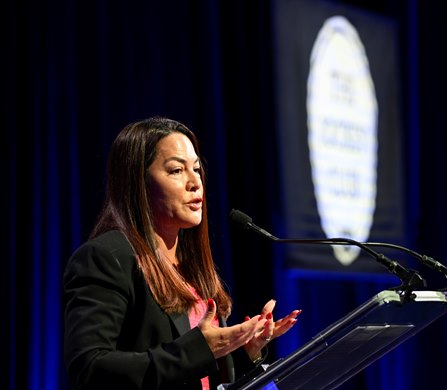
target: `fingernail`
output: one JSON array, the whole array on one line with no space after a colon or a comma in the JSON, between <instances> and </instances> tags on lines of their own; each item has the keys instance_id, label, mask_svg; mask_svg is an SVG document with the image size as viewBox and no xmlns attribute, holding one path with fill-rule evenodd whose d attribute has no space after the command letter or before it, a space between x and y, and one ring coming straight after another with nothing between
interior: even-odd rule
<instances>
[{"instance_id":1,"label":"fingernail","mask_svg":"<svg viewBox=\"0 0 447 390\"><path fill-rule=\"evenodd\" d=\"M208 298L208 309L211 310L214 308L214 302L212 298Z\"/></svg>"},{"instance_id":2,"label":"fingernail","mask_svg":"<svg viewBox=\"0 0 447 390\"><path fill-rule=\"evenodd\" d=\"M249 316L245 316L245 319L243 320L248 321L250 320L250 317Z\"/></svg>"},{"instance_id":3,"label":"fingernail","mask_svg":"<svg viewBox=\"0 0 447 390\"><path fill-rule=\"evenodd\" d=\"M270 319L268 320L272 319L273 315L272 316L272 312L269 312L268 314L267 312L266 319Z\"/></svg>"}]
</instances>

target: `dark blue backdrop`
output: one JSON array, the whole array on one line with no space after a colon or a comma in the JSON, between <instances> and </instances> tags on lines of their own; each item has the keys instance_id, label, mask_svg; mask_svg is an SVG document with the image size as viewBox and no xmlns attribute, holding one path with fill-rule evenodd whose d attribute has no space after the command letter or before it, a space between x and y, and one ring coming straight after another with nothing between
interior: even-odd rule
<instances>
[{"instance_id":1,"label":"dark blue backdrop","mask_svg":"<svg viewBox=\"0 0 447 390\"><path fill-rule=\"evenodd\" d=\"M311 274L283 284L289 288L275 287L275 249L270 243L234 231L227 220L230 208L238 208L253 216L260 225L281 231L275 110L271 1L77 1L73 0L29 2L7 0L2 3L2 103L3 133L2 151L1 314L0 382L3 389L67 389L62 353L61 277L64 265L74 248L87 237L101 202L104 186L104 170L108 149L117 132L128 122L154 115L165 115L188 124L200 137L207 162L213 245L218 266L236 302L231 321L240 322L245 314L257 313L264 302L274 296L278 300L277 317L296 306L305 309L289 340L272 345L272 358L285 354L377 292L389 286L389 281L378 280L322 278ZM404 185L408 243L414 249L440 259L447 259L446 237L446 159L444 137L446 66L441 50L441 4L413 0L407 1L347 1L363 10L393 17L399 27L403 90ZM346 384L345 388L396 389L436 388L444 379L447 319L441 319ZM433 285L444 286L441 278L428 272L426 276Z\"/></svg>"}]
</instances>

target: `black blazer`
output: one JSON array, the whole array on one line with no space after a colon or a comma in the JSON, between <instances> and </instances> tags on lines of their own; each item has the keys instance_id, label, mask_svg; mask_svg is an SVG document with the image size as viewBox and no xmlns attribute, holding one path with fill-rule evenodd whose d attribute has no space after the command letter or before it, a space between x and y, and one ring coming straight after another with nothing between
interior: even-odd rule
<instances>
[{"instance_id":1,"label":"black blazer","mask_svg":"<svg viewBox=\"0 0 447 390\"><path fill-rule=\"evenodd\" d=\"M131 246L122 233L113 230L87 242L74 252L67 264L63 278L65 313L64 357L70 380L74 389L201 389L200 378L209 375L212 390L220 383L228 383L255 367L242 348L223 359L215 360L199 328L190 329L188 317L183 313L168 316L156 303L141 273L138 269Z\"/></svg>"}]
</instances>

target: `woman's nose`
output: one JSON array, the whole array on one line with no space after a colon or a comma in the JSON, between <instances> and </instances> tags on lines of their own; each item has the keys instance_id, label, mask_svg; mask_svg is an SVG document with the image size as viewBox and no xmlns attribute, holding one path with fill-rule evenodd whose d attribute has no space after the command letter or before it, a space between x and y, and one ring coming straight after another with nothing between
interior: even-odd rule
<instances>
[{"instance_id":1,"label":"woman's nose","mask_svg":"<svg viewBox=\"0 0 447 390\"><path fill-rule=\"evenodd\" d=\"M187 189L190 191L194 191L200 188L202 184L201 178L199 174L196 172L192 172L189 176L187 185Z\"/></svg>"}]
</instances>

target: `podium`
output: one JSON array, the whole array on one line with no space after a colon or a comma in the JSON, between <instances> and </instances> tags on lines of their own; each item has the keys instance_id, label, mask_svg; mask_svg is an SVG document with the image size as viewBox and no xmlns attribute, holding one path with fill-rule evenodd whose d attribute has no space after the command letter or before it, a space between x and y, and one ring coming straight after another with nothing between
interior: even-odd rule
<instances>
[{"instance_id":1,"label":"podium","mask_svg":"<svg viewBox=\"0 0 447 390\"><path fill-rule=\"evenodd\" d=\"M347 315L325 329L297 350L270 365L260 366L234 383L226 385L220 385L218 389L237 390L268 390L273 389L286 390L309 389L332 389L336 388L375 361L443 315L447 312L447 302L446 293L441 291L412 291L408 293L392 290L384 290L374 296Z\"/></svg>"}]
</instances>

